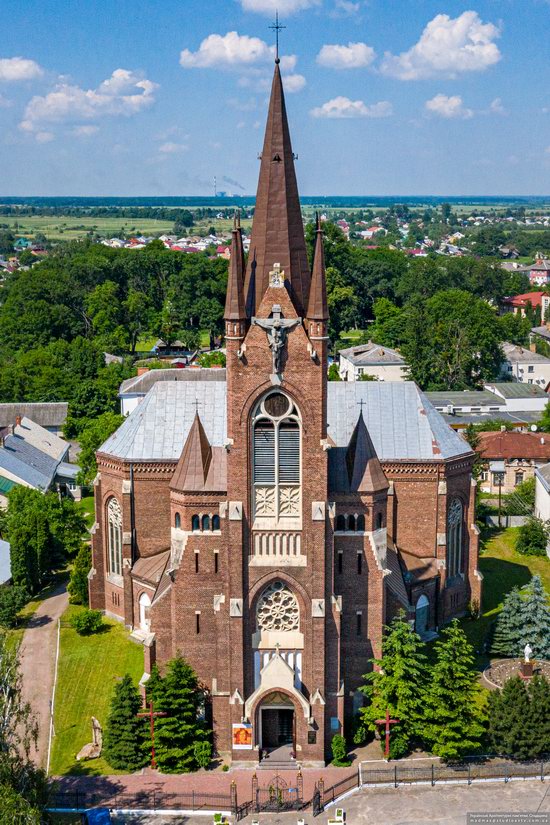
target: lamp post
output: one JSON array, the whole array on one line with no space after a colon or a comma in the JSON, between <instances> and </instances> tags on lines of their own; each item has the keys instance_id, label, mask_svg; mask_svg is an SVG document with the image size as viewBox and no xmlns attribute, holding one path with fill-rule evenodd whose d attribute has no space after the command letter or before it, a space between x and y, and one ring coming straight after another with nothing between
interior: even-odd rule
<instances>
[{"instance_id":1,"label":"lamp post","mask_svg":"<svg viewBox=\"0 0 550 825\"><path fill-rule=\"evenodd\" d=\"M504 481L505 473L501 471L494 471L493 474L493 479L494 483L498 486L498 525L500 530L502 525L501 522L501 508L502 488Z\"/></svg>"}]
</instances>

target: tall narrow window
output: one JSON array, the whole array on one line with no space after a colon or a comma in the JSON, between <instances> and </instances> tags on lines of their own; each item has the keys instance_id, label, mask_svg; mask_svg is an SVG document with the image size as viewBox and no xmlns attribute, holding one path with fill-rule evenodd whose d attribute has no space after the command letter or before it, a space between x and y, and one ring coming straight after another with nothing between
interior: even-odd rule
<instances>
[{"instance_id":1,"label":"tall narrow window","mask_svg":"<svg viewBox=\"0 0 550 825\"><path fill-rule=\"evenodd\" d=\"M357 611L356 616L356 635L361 637L362 633L362 613L361 611Z\"/></svg>"},{"instance_id":2,"label":"tall narrow window","mask_svg":"<svg viewBox=\"0 0 550 825\"><path fill-rule=\"evenodd\" d=\"M120 505L116 498L113 497L108 500L107 509L108 535L109 563L109 573L119 576L122 574L122 515Z\"/></svg>"},{"instance_id":3,"label":"tall narrow window","mask_svg":"<svg viewBox=\"0 0 550 825\"><path fill-rule=\"evenodd\" d=\"M345 531L346 527L346 519L344 515L338 515L336 519L336 531L341 532Z\"/></svg>"},{"instance_id":4,"label":"tall narrow window","mask_svg":"<svg viewBox=\"0 0 550 825\"><path fill-rule=\"evenodd\" d=\"M202 530L205 531L210 531L210 518L207 514L202 517Z\"/></svg>"},{"instance_id":5,"label":"tall narrow window","mask_svg":"<svg viewBox=\"0 0 550 825\"><path fill-rule=\"evenodd\" d=\"M357 572L360 576L362 573L362 558L363 560L362 552L358 553L357 554Z\"/></svg>"},{"instance_id":6,"label":"tall narrow window","mask_svg":"<svg viewBox=\"0 0 550 825\"><path fill-rule=\"evenodd\" d=\"M255 518L266 518L276 521L282 518L297 518L300 514L301 457L300 452L301 433L300 416L292 401L281 392L273 392L265 397L257 406L253 415L253 433L252 438L253 456L254 512Z\"/></svg>"},{"instance_id":7,"label":"tall narrow window","mask_svg":"<svg viewBox=\"0 0 550 825\"><path fill-rule=\"evenodd\" d=\"M366 531L365 530L365 516L361 514L357 518L357 531L362 532Z\"/></svg>"},{"instance_id":8,"label":"tall narrow window","mask_svg":"<svg viewBox=\"0 0 550 825\"><path fill-rule=\"evenodd\" d=\"M339 551L337 555L338 557L338 562L337 560L338 568L338 573L342 575L343 569L343 552Z\"/></svg>"},{"instance_id":9,"label":"tall narrow window","mask_svg":"<svg viewBox=\"0 0 550 825\"><path fill-rule=\"evenodd\" d=\"M196 633L199 634L200 632L200 612L196 612Z\"/></svg>"},{"instance_id":10,"label":"tall narrow window","mask_svg":"<svg viewBox=\"0 0 550 825\"><path fill-rule=\"evenodd\" d=\"M220 516L216 514L217 515L213 515L212 520L212 530L216 531L220 530Z\"/></svg>"},{"instance_id":11,"label":"tall narrow window","mask_svg":"<svg viewBox=\"0 0 550 825\"><path fill-rule=\"evenodd\" d=\"M376 529L381 529L383 525L383 514L380 512L378 512L376 518Z\"/></svg>"},{"instance_id":12,"label":"tall narrow window","mask_svg":"<svg viewBox=\"0 0 550 825\"><path fill-rule=\"evenodd\" d=\"M199 516L195 514L195 515L192 516L191 523L192 531L199 531L200 529L200 521Z\"/></svg>"},{"instance_id":13,"label":"tall narrow window","mask_svg":"<svg viewBox=\"0 0 550 825\"><path fill-rule=\"evenodd\" d=\"M347 521L347 530L351 532L354 532L356 528L356 524L355 517L354 515L349 515Z\"/></svg>"},{"instance_id":14,"label":"tall narrow window","mask_svg":"<svg viewBox=\"0 0 550 825\"><path fill-rule=\"evenodd\" d=\"M215 551L214 554L214 572L216 575L219 571L219 552Z\"/></svg>"},{"instance_id":15,"label":"tall narrow window","mask_svg":"<svg viewBox=\"0 0 550 825\"><path fill-rule=\"evenodd\" d=\"M451 501L448 512L447 521L447 579L452 581L462 570L462 554L463 532L463 506L460 499L456 498Z\"/></svg>"},{"instance_id":16,"label":"tall narrow window","mask_svg":"<svg viewBox=\"0 0 550 825\"><path fill-rule=\"evenodd\" d=\"M179 513L176 513L175 515L175 519L174 521L176 530L181 528L181 517Z\"/></svg>"},{"instance_id":17,"label":"tall narrow window","mask_svg":"<svg viewBox=\"0 0 550 825\"><path fill-rule=\"evenodd\" d=\"M198 573L199 571L199 553L197 552L195 552L195 573Z\"/></svg>"}]
</instances>

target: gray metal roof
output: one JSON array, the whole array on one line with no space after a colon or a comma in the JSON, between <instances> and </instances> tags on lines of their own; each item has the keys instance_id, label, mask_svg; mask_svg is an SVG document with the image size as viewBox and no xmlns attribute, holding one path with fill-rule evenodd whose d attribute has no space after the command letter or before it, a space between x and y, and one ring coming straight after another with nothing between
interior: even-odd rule
<instances>
[{"instance_id":1,"label":"gray metal roof","mask_svg":"<svg viewBox=\"0 0 550 825\"><path fill-rule=\"evenodd\" d=\"M51 427L60 428L64 423L67 416L68 406L68 402L50 402L46 403L0 403L0 427L15 425L16 416L27 417L41 426L46 428Z\"/></svg>"},{"instance_id":2,"label":"gray metal roof","mask_svg":"<svg viewBox=\"0 0 550 825\"><path fill-rule=\"evenodd\" d=\"M512 344L508 342L504 342L502 345L506 360L511 363L539 363L550 364L550 359L538 353L517 345Z\"/></svg>"},{"instance_id":3,"label":"gray metal roof","mask_svg":"<svg viewBox=\"0 0 550 825\"><path fill-rule=\"evenodd\" d=\"M452 427L466 426L469 424L482 424L496 420L517 425L528 425L535 424L540 420L543 410L521 411L508 411L504 407L496 411L477 413L468 413L448 414L444 412L440 413L446 422Z\"/></svg>"},{"instance_id":4,"label":"gray metal roof","mask_svg":"<svg viewBox=\"0 0 550 825\"><path fill-rule=\"evenodd\" d=\"M452 430L413 382L328 382L328 433L337 447L346 447L356 424L362 399L365 421L380 460L434 460L450 458L472 452L466 442ZM100 452L127 460L178 460L197 408L211 446L223 446L226 439L226 383L222 381L158 382L120 427L100 448Z\"/></svg>"},{"instance_id":5,"label":"gray metal roof","mask_svg":"<svg viewBox=\"0 0 550 825\"><path fill-rule=\"evenodd\" d=\"M504 398L522 398L545 397L550 399L550 396L546 393L538 386L534 384L528 384L520 382L487 382L486 388L500 395Z\"/></svg>"},{"instance_id":6,"label":"gray metal roof","mask_svg":"<svg viewBox=\"0 0 550 825\"><path fill-rule=\"evenodd\" d=\"M26 442L18 436L10 435L5 439L4 447L0 449L0 468L4 469L35 488L45 491L49 488L53 480L59 462Z\"/></svg>"},{"instance_id":7,"label":"gray metal roof","mask_svg":"<svg viewBox=\"0 0 550 825\"><path fill-rule=\"evenodd\" d=\"M546 491L550 493L550 462L540 467L535 468L535 476L538 477Z\"/></svg>"},{"instance_id":8,"label":"gray metal roof","mask_svg":"<svg viewBox=\"0 0 550 825\"><path fill-rule=\"evenodd\" d=\"M464 391L442 391L426 392L425 395L434 406L446 406L450 405L455 406L505 406L504 399L487 390L476 391L472 390Z\"/></svg>"},{"instance_id":9,"label":"gray metal roof","mask_svg":"<svg viewBox=\"0 0 550 825\"><path fill-rule=\"evenodd\" d=\"M60 437L50 432L27 417L23 416L20 425L16 425L14 429L14 435L21 437L27 443L33 446L57 460L62 460L68 453L70 444Z\"/></svg>"},{"instance_id":10,"label":"gray metal roof","mask_svg":"<svg viewBox=\"0 0 550 825\"><path fill-rule=\"evenodd\" d=\"M187 367L182 369L177 368L171 369L158 369L150 370L140 375L124 380L119 387L119 396L126 395L145 395L157 382L186 381L194 382L199 381L226 381L226 372L225 368L192 368Z\"/></svg>"},{"instance_id":11,"label":"gray metal roof","mask_svg":"<svg viewBox=\"0 0 550 825\"><path fill-rule=\"evenodd\" d=\"M396 351L388 347L382 346L371 341L367 343L338 351L339 355L345 357L353 364L357 366L380 365L406 365L403 357Z\"/></svg>"}]
</instances>

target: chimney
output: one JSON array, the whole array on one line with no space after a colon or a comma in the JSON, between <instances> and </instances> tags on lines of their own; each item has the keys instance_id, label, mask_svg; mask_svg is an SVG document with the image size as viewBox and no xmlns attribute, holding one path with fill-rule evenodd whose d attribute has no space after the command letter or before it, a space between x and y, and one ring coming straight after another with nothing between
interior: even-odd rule
<instances>
[{"instance_id":1,"label":"chimney","mask_svg":"<svg viewBox=\"0 0 550 825\"><path fill-rule=\"evenodd\" d=\"M545 440L544 437L541 437L540 440L541 445L544 445L545 444Z\"/></svg>"},{"instance_id":2,"label":"chimney","mask_svg":"<svg viewBox=\"0 0 550 825\"><path fill-rule=\"evenodd\" d=\"M21 426L22 420L22 416L20 415L16 415L15 420L15 425L17 426Z\"/></svg>"},{"instance_id":3,"label":"chimney","mask_svg":"<svg viewBox=\"0 0 550 825\"><path fill-rule=\"evenodd\" d=\"M534 342L530 342L529 347L530 352L535 353L536 353L536 343Z\"/></svg>"},{"instance_id":4,"label":"chimney","mask_svg":"<svg viewBox=\"0 0 550 825\"><path fill-rule=\"evenodd\" d=\"M506 426L502 425L501 424L500 431L501 432L506 432Z\"/></svg>"},{"instance_id":5,"label":"chimney","mask_svg":"<svg viewBox=\"0 0 550 825\"><path fill-rule=\"evenodd\" d=\"M149 371L149 367L145 366L141 366L137 367L137 375L138 377L148 372Z\"/></svg>"}]
</instances>

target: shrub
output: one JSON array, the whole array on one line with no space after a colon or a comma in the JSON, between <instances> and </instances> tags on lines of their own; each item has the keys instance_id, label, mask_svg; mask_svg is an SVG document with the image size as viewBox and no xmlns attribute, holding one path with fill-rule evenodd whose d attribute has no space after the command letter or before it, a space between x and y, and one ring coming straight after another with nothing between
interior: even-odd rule
<instances>
[{"instance_id":1,"label":"shrub","mask_svg":"<svg viewBox=\"0 0 550 825\"><path fill-rule=\"evenodd\" d=\"M212 752L212 747L210 742L206 741L198 741L194 743L194 754L196 763L201 768L207 768L211 762Z\"/></svg>"},{"instance_id":2,"label":"shrub","mask_svg":"<svg viewBox=\"0 0 550 825\"><path fill-rule=\"evenodd\" d=\"M91 548L89 544L82 544L74 563L67 589L70 595L70 603L88 605L88 574L91 568L92 564Z\"/></svg>"},{"instance_id":3,"label":"shrub","mask_svg":"<svg viewBox=\"0 0 550 825\"><path fill-rule=\"evenodd\" d=\"M548 538L548 530L544 522L535 517L531 517L519 529L515 547L517 552L524 555L533 555L542 556L546 555L546 550Z\"/></svg>"},{"instance_id":4,"label":"shrub","mask_svg":"<svg viewBox=\"0 0 550 825\"><path fill-rule=\"evenodd\" d=\"M20 585L5 585L0 588L0 625L7 628L13 628L17 620L17 615L21 609L29 599L29 595L25 587Z\"/></svg>"},{"instance_id":5,"label":"shrub","mask_svg":"<svg viewBox=\"0 0 550 825\"><path fill-rule=\"evenodd\" d=\"M332 753L333 757L332 764L339 767L348 767L351 763L347 756L347 748L345 738L340 734L336 734L333 738L331 744Z\"/></svg>"},{"instance_id":6,"label":"shrub","mask_svg":"<svg viewBox=\"0 0 550 825\"><path fill-rule=\"evenodd\" d=\"M103 620L102 613L98 610L93 610L87 609L73 616L71 623L73 627L79 635L90 635L101 631L105 626Z\"/></svg>"}]
</instances>

